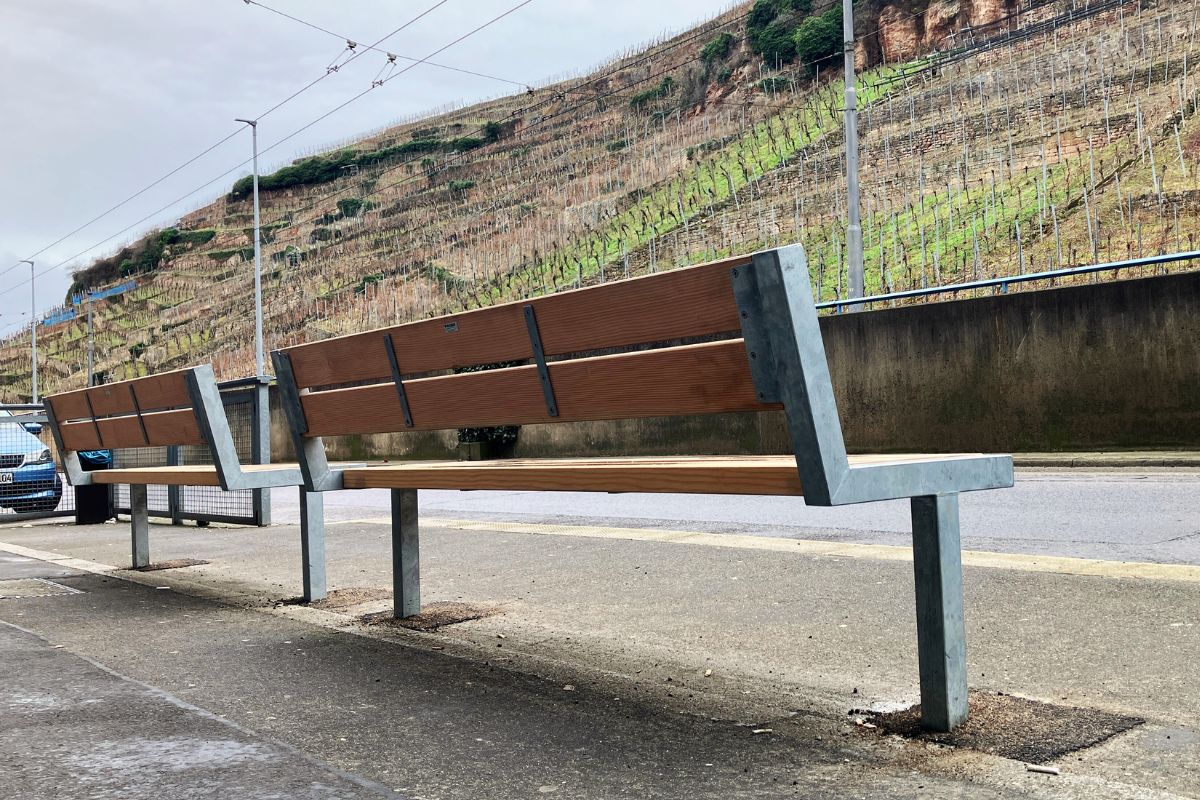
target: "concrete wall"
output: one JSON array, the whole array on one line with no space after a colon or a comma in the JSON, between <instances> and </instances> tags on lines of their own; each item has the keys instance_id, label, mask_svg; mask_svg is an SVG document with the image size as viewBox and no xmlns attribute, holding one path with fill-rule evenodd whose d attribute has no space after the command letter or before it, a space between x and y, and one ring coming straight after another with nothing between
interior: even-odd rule
<instances>
[{"instance_id":1,"label":"concrete wall","mask_svg":"<svg viewBox=\"0 0 1200 800\"><path fill-rule=\"evenodd\" d=\"M1200 272L928 304L822 318L822 325L848 448L853 452L1045 451L1200 447ZM522 427L514 456L700 453L786 453L787 437L781 413L763 413ZM337 444L338 458L453 457L456 436L451 433L350 437ZM279 459L290 453L281 413L273 416L273 451Z\"/></svg>"}]
</instances>

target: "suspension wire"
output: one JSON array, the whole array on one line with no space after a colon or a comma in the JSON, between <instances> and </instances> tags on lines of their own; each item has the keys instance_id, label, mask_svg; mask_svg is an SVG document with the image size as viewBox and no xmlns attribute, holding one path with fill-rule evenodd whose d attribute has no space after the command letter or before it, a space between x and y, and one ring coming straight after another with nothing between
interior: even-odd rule
<instances>
[{"instance_id":1,"label":"suspension wire","mask_svg":"<svg viewBox=\"0 0 1200 800\"><path fill-rule=\"evenodd\" d=\"M243 132L247 126L243 125L213 144L128 197L37 251L29 256L31 260L60 244L118 210L175 175ZM261 120L314 87L334 73L328 71L258 115L255 120ZM368 47L372 50L449 1L439 0L426 10L409 20ZM26 260L21 260L1 271L0 277L21 266ZM199 191L211 184L215 180L193 190ZM361 52L345 62L348 63L362 54ZM241 163L236 169L249 161Z\"/></svg>"},{"instance_id":2,"label":"suspension wire","mask_svg":"<svg viewBox=\"0 0 1200 800\"><path fill-rule=\"evenodd\" d=\"M522 88L529 88L529 84L516 81L482 72L430 61L426 59L420 60L406 55L390 52L379 48L374 45L361 45L367 50L379 53L387 57L389 63L394 63L397 59L405 61L419 61L426 65L505 83ZM267 5L257 0L242 0L248 5L254 5L304 26L348 43L356 41L351 38L306 20Z\"/></svg>"},{"instance_id":3,"label":"suspension wire","mask_svg":"<svg viewBox=\"0 0 1200 800\"><path fill-rule=\"evenodd\" d=\"M247 159L168 204L84 250L37 273L35 278L46 275L149 220L190 196L206 188L251 162L254 159ZM521 2L429 54L425 59L421 59L390 76L387 80L392 80L411 69L496 23L534 1L523 0ZM372 85L267 147L259 151L260 155L274 149L361 98L380 86ZM430 8L384 38L388 38L448 1L440 0ZM23 286L33 278L23 280L0 291L0 297Z\"/></svg>"}]
</instances>

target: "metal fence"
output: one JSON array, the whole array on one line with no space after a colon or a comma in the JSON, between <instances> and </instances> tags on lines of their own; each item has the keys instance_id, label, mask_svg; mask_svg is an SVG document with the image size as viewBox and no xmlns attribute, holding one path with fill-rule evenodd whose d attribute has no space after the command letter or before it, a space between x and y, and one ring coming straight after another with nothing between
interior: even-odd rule
<instances>
[{"instance_id":1,"label":"metal fence","mask_svg":"<svg viewBox=\"0 0 1200 800\"><path fill-rule=\"evenodd\" d=\"M177 525L185 520L205 522L212 521L254 525L270 525L269 491L258 489L226 492L218 487L167 487L150 485L147 490L150 516L165 518ZM268 382L251 378L221 384L223 402L240 461L244 464L269 463ZM176 447L121 449L113 451L113 468L213 464L211 454L207 447L182 446ZM128 514L130 510L129 487L120 484L116 489L115 505L118 513Z\"/></svg>"},{"instance_id":2,"label":"metal fence","mask_svg":"<svg viewBox=\"0 0 1200 800\"><path fill-rule=\"evenodd\" d=\"M982 292L992 294L1007 294L1010 286L1045 281L1048 288L1054 286L1056 280L1104 272L1116 272L1122 269L1135 269L1196 260L1200 260L1200 251L1188 251L1127 260L1103 263L995 278L873 295L855 299L851 298L816 303L816 309L833 309L837 314L858 306L869 310L877 303L888 303L894 306L897 300L909 300L943 294L977 297Z\"/></svg>"},{"instance_id":3,"label":"metal fence","mask_svg":"<svg viewBox=\"0 0 1200 800\"><path fill-rule=\"evenodd\" d=\"M75 493L58 468L58 454L41 405L6 405L0 405L0 522L48 516L75 514Z\"/></svg>"}]
</instances>

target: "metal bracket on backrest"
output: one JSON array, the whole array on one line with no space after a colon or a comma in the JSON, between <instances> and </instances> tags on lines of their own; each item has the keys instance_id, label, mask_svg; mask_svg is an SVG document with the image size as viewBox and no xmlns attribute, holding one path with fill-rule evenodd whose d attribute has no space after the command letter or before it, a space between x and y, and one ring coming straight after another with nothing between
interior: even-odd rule
<instances>
[{"instance_id":1,"label":"metal bracket on backrest","mask_svg":"<svg viewBox=\"0 0 1200 800\"><path fill-rule=\"evenodd\" d=\"M208 442L221 487L226 490L243 488L241 481L242 470L219 388L211 365L201 365L188 370L186 376L187 388L202 438Z\"/></svg>"},{"instance_id":2,"label":"metal bracket on backrest","mask_svg":"<svg viewBox=\"0 0 1200 800\"><path fill-rule=\"evenodd\" d=\"M391 332L385 335L384 340L394 385L398 396L406 427L410 428L415 427L395 351L394 343Z\"/></svg>"},{"instance_id":3,"label":"metal bracket on backrest","mask_svg":"<svg viewBox=\"0 0 1200 800\"><path fill-rule=\"evenodd\" d=\"M102 432L98 424L98 420L90 397L90 392L85 389L84 396L88 410L100 448L105 449Z\"/></svg>"},{"instance_id":4,"label":"metal bracket on backrest","mask_svg":"<svg viewBox=\"0 0 1200 800\"><path fill-rule=\"evenodd\" d=\"M278 350L271 353L281 399L306 488L310 491L325 491L342 488L342 475L340 470L332 470L329 466L322 438L305 436L309 430L289 354Z\"/></svg>"},{"instance_id":5,"label":"metal bracket on backrest","mask_svg":"<svg viewBox=\"0 0 1200 800\"><path fill-rule=\"evenodd\" d=\"M140 404L137 395L135 385L131 382L128 387L142 434L145 444L150 447L150 443Z\"/></svg>"},{"instance_id":6,"label":"metal bracket on backrest","mask_svg":"<svg viewBox=\"0 0 1200 800\"><path fill-rule=\"evenodd\" d=\"M539 330L533 305L525 305L524 312L528 332L548 414L551 417L557 417L559 414L556 400L549 374Z\"/></svg>"},{"instance_id":7,"label":"metal bracket on backrest","mask_svg":"<svg viewBox=\"0 0 1200 800\"><path fill-rule=\"evenodd\" d=\"M759 401L784 404L806 503L820 505L834 504L836 491L848 475L849 467L803 249L798 245L755 254L751 265L732 269L731 276L742 325L742 331Z\"/></svg>"}]
</instances>

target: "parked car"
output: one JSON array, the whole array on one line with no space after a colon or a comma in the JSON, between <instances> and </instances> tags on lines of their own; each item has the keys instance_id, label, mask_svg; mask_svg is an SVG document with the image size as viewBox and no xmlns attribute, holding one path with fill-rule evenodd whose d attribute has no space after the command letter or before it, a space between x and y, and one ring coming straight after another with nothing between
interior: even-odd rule
<instances>
[{"instance_id":1,"label":"parked car","mask_svg":"<svg viewBox=\"0 0 1200 800\"><path fill-rule=\"evenodd\" d=\"M63 487L51 451L35 434L42 431L40 423L22 423L9 411L0 409L0 506L20 513L53 511L61 502Z\"/></svg>"}]
</instances>

